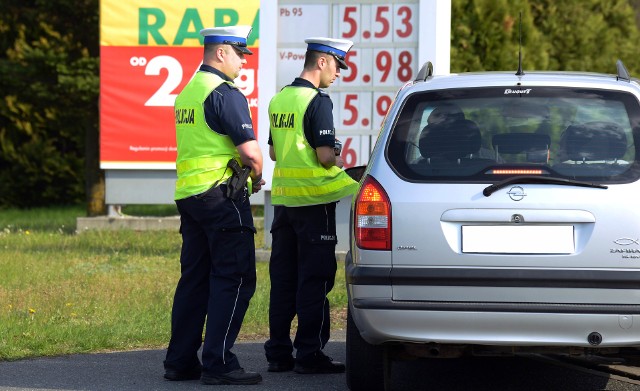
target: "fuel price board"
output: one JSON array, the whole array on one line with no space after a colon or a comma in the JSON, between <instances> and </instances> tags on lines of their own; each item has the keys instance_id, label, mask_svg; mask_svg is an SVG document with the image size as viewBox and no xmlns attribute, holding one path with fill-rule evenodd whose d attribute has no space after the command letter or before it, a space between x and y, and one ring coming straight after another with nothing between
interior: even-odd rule
<instances>
[{"instance_id":1,"label":"fuel price board","mask_svg":"<svg viewBox=\"0 0 640 391\"><path fill-rule=\"evenodd\" d=\"M342 155L346 168L366 164L383 120L398 89L413 77L418 65L418 1L404 1L400 3L391 3L387 1L372 0L365 3L346 3L339 1L322 1L312 2L280 1L278 10L277 75L276 85L279 89L288 84L301 73L306 47L303 39L314 36L321 36L351 40L355 44L345 58L350 69L341 71L341 77L326 90L333 100L336 137L344 143Z\"/></svg>"}]
</instances>

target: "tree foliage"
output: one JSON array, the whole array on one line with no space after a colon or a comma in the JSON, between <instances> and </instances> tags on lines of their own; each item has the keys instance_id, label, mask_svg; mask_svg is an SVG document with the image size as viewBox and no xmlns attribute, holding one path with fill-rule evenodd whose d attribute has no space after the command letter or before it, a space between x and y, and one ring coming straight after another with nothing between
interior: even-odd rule
<instances>
[{"instance_id":1,"label":"tree foliage","mask_svg":"<svg viewBox=\"0 0 640 391\"><path fill-rule=\"evenodd\" d=\"M640 64L635 53L640 37L635 20L636 13L627 0L567 0L561 1L542 0L531 3L534 13L535 23L549 43L549 70L588 71L615 73L615 61L621 59L632 73L640 72Z\"/></svg>"},{"instance_id":2,"label":"tree foliage","mask_svg":"<svg viewBox=\"0 0 640 391\"><path fill-rule=\"evenodd\" d=\"M548 65L547 44L534 24L533 17L526 0L477 0L457 1L452 1L451 44L451 69L455 72L475 71L516 70L518 66L519 43L521 37L523 58L526 58L529 69L546 69Z\"/></svg>"},{"instance_id":3,"label":"tree foliage","mask_svg":"<svg viewBox=\"0 0 640 391\"><path fill-rule=\"evenodd\" d=\"M640 41L640 37L636 21L636 11L628 0L566 0L560 1L544 0L452 0L452 19L451 68L452 72L517 69L520 33L518 26L521 20L523 70L547 70L586 71L616 73L615 62L621 58L632 74L640 72L640 66L634 49ZM636 6L640 7L640 1L636 1Z\"/></svg>"},{"instance_id":4,"label":"tree foliage","mask_svg":"<svg viewBox=\"0 0 640 391\"><path fill-rule=\"evenodd\" d=\"M56 204L77 204L84 201L85 185L86 134L98 132L99 47L98 34L99 29L98 0L58 0L53 2L38 0L4 0L0 6L0 74L0 88L3 92L0 109L0 206L32 207Z\"/></svg>"},{"instance_id":5,"label":"tree foliage","mask_svg":"<svg viewBox=\"0 0 640 391\"><path fill-rule=\"evenodd\" d=\"M87 203L89 212L104 209L103 180L98 164L99 28L99 0L3 0L0 4L0 153L0 206L27 207ZM496 70L517 70L518 52L522 52L524 70L564 70L615 73L615 60L622 59L632 75L640 75L640 59L634 54L640 40L638 31L640 0L452 0L451 67L452 72Z\"/></svg>"}]
</instances>

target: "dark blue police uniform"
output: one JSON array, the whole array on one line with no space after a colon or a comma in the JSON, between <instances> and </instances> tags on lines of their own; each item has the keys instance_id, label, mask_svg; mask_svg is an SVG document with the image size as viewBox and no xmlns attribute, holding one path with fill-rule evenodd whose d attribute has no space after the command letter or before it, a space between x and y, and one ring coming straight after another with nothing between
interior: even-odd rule
<instances>
[{"instance_id":1,"label":"dark blue police uniform","mask_svg":"<svg viewBox=\"0 0 640 391\"><path fill-rule=\"evenodd\" d=\"M172 334L164 364L165 368L182 373L200 373L200 363L197 353L202 343L202 335L206 318L206 331L202 353L202 371L211 374L226 373L240 368L237 358L231 351L242 324L243 319L256 286L254 235L255 231L248 194L236 202L226 197L226 184L221 184L201 194L175 201L181 217L181 233L183 242L180 258L181 276L175 292L172 314ZM206 98L204 107L206 122L213 131L228 135L236 146L255 138L253 130L241 124L252 124L246 99L240 91L227 83L223 83ZM202 65L199 71L212 72L230 82L230 78L210 66Z\"/></svg>"},{"instance_id":2,"label":"dark blue police uniform","mask_svg":"<svg viewBox=\"0 0 640 391\"><path fill-rule=\"evenodd\" d=\"M266 358L271 363L286 363L291 361L294 346L296 350L296 360L303 363L307 360L313 360L329 340L330 328L329 303L325 296L333 288L336 270L335 246L337 242L335 217L336 201L332 203L298 207L274 206L274 218L271 229L273 240L270 264L270 276L271 282L269 315L270 329L270 338L265 344ZM332 101L327 94L321 91L310 103L305 113L304 120L305 136L311 147L316 148L322 146L334 147L335 133L327 134L326 129L334 130ZM316 88L310 81L297 77L291 85L312 88ZM298 315L298 326L293 345L290 336L291 322ZM270 136L269 145L273 144Z\"/></svg>"}]
</instances>

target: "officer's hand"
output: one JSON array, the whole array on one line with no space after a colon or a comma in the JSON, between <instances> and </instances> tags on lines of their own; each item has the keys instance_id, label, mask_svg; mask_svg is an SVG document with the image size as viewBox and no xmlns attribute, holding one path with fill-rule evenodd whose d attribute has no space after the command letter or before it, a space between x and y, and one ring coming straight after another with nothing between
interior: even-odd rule
<instances>
[{"instance_id":1,"label":"officer's hand","mask_svg":"<svg viewBox=\"0 0 640 391\"><path fill-rule=\"evenodd\" d=\"M342 168L344 165L344 161L341 156L336 156L335 159L335 166L339 167L337 168Z\"/></svg>"},{"instance_id":2,"label":"officer's hand","mask_svg":"<svg viewBox=\"0 0 640 391\"><path fill-rule=\"evenodd\" d=\"M264 179L260 179L260 181L256 183L252 183L252 194L255 193L256 193L261 190L262 186L266 184L265 180Z\"/></svg>"}]
</instances>

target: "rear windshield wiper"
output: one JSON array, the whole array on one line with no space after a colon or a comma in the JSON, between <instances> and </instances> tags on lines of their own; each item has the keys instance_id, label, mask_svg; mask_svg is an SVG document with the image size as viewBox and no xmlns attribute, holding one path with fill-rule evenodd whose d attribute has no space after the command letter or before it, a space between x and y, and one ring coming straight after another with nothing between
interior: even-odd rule
<instances>
[{"instance_id":1,"label":"rear windshield wiper","mask_svg":"<svg viewBox=\"0 0 640 391\"><path fill-rule=\"evenodd\" d=\"M495 192L500 189L513 184L522 184L526 183L535 184L553 184L571 186L585 187L606 189L609 187L604 185L588 182L573 180L549 177L541 176L515 176L489 186L483 190L483 196L488 197Z\"/></svg>"}]
</instances>

